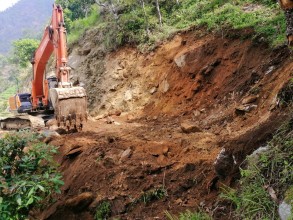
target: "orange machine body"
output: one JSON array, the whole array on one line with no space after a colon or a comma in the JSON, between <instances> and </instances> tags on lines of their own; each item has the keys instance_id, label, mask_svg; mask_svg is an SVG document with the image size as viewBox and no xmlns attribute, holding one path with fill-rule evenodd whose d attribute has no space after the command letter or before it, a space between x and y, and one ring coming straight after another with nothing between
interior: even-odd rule
<instances>
[{"instance_id":1,"label":"orange machine body","mask_svg":"<svg viewBox=\"0 0 293 220\"><path fill-rule=\"evenodd\" d=\"M69 71L67 65L67 59L66 36L66 30L64 26L64 22L63 11L61 6L53 4L53 8L52 19L50 25L46 29L44 33L43 37L39 46L35 52L34 57L32 61L33 67L33 74L31 98L32 100L32 109L35 110L39 108L47 108L49 105L49 89L48 82L45 78L45 73L46 65L52 54L54 51L55 59L56 67L55 67L57 79L61 86L69 84Z\"/></svg>"}]
</instances>

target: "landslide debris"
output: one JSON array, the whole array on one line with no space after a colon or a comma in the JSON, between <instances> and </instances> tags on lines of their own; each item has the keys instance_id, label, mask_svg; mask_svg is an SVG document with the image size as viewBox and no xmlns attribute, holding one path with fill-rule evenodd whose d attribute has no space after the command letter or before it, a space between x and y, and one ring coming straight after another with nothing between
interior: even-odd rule
<instances>
[{"instance_id":1,"label":"landslide debris","mask_svg":"<svg viewBox=\"0 0 293 220\"><path fill-rule=\"evenodd\" d=\"M41 213L41 219L93 219L100 207L108 207L107 213L111 218L128 219L166 219L165 210L173 214L177 214L186 210L204 210L216 219L227 219L226 214L230 212L229 204L217 199L222 185L234 186L239 175L238 169L245 157L272 137L272 133L276 130L289 113L288 107L279 105L280 93L291 78L292 66L287 48L281 47L274 50L264 43L255 42L250 39L251 30L229 31L225 34L205 35L200 31L191 30L177 34L172 40L161 45L154 51L147 54L140 54L135 48L125 47L106 55L101 46L91 43L90 39L98 34L93 30L72 49L70 60L74 64L75 78L79 73L79 80L85 82L90 104L92 119L85 126L83 132L68 134L51 140L50 144L58 146L60 153L56 159L64 176L64 183L61 195L56 196L56 202ZM221 151L225 160L214 164ZM87 47L92 49L83 52Z\"/></svg>"}]
</instances>

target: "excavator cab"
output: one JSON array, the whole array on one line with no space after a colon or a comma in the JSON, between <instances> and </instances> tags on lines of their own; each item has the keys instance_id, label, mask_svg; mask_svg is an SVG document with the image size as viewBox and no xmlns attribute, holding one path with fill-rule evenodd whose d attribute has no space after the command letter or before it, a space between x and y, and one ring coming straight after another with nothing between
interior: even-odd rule
<instances>
[{"instance_id":1,"label":"excavator cab","mask_svg":"<svg viewBox=\"0 0 293 220\"><path fill-rule=\"evenodd\" d=\"M30 101L31 97L31 94L27 93L19 93L9 98L9 111L13 113L27 113L31 111L32 105Z\"/></svg>"}]
</instances>

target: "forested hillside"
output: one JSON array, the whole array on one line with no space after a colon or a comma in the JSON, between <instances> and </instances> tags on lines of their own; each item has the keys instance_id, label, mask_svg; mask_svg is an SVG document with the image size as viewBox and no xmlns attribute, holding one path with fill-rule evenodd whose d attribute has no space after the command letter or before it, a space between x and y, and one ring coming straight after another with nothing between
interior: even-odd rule
<instances>
[{"instance_id":1,"label":"forested hillside","mask_svg":"<svg viewBox=\"0 0 293 220\"><path fill-rule=\"evenodd\" d=\"M6 54L11 47L11 42L20 38L40 38L43 30L45 26L49 19L52 12L52 5L55 0L21 0L10 8L0 13L0 24L1 22L0 31L0 54Z\"/></svg>"}]
</instances>

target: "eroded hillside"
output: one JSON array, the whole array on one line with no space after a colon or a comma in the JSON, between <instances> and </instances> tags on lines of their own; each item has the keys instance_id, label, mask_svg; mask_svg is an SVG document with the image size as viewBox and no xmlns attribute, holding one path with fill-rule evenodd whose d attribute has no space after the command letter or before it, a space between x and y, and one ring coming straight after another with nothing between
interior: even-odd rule
<instances>
[{"instance_id":1,"label":"eroded hillside","mask_svg":"<svg viewBox=\"0 0 293 220\"><path fill-rule=\"evenodd\" d=\"M74 79L84 83L88 94L90 112L92 116L82 132L64 135L47 140L52 144L60 147L60 154L56 158L64 175L65 184L62 189L62 194L54 197L58 200L41 214L32 213L36 218L51 219L93 219L101 204L109 204L108 217L122 219L166 219L165 211L175 214L188 210L204 210L216 219L226 219L230 206L218 197L221 184L233 186L239 175L238 168L246 156L270 139L273 133L290 113L286 106L286 100L280 98L292 76L292 65L289 56L289 50L285 47L270 49L265 43L250 39L251 30L229 31L225 33L205 34L199 30L191 30L177 34L169 41L158 46L156 50L143 55L136 48L128 47L109 53L99 43L99 30L92 30L87 32L82 40L70 51L70 64L74 70ZM224 147L227 160L215 167L214 163L219 153Z\"/></svg>"}]
</instances>

